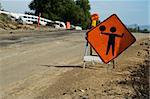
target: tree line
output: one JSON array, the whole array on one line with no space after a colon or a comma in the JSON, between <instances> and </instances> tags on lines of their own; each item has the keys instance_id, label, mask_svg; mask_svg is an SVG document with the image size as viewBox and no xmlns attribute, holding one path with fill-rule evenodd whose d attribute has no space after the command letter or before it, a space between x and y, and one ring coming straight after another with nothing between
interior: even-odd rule
<instances>
[{"instance_id":1,"label":"tree line","mask_svg":"<svg viewBox=\"0 0 150 99\"><path fill-rule=\"evenodd\" d=\"M71 21L71 24L80 26L84 29L87 29L90 25L91 22L90 17L90 5L89 0L75 0L77 1L73 0L34 0L29 4L29 8L32 10L34 10L34 14L36 15L40 15L38 14L41 13L41 16L51 20L57 20L65 22L69 21L70 23Z\"/></svg>"},{"instance_id":2,"label":"tree line","mask_svg":"<svg viewBox=\"0 0 150 99\"><path fill-rule=\"evenodd\" d=\"M128 27L128 29L130 32L141 33L150 33L150 31L149 30L145 28L146 29L140 29L139 25L137 28L134 28Z\"/></svg>"}]
</instances>

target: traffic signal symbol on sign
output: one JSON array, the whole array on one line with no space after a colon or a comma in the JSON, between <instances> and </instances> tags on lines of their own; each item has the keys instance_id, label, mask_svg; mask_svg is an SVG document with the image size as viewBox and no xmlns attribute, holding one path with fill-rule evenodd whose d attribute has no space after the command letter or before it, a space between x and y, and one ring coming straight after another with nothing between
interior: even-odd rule
<instances>
[{"instance_id":1,"label":"traffic signal symbol on sign","mask_svg":"<svg viewBox=\"0 0 150 99\"><path fill-rule=\"evenodd\" d=\"M105 64L109 62L115 58L131 45L136 41L135 37L130 33L126 27L117 16L117 15L114 14L102 22L94 28L87 33L87 37L86 38L87 40L93 48L101 58Z\"/></svg>"}]
</instances>

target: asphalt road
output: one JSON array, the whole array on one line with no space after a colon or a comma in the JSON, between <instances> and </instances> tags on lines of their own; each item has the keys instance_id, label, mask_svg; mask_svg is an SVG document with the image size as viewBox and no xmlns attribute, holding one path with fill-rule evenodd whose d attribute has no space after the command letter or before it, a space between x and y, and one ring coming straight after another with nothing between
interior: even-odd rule
<instances>
[{"instance_id":1,"label":"asphalt road","mask_svg":"<svg viewBox=\"0 0 150 99\"><path fill-rule=\"evenodd\" d=\"M21 33L5 34L0 36L0 64L1 62L0 69L0 87L2 94L11 92L10 90L14 90L14 86L20 89L21 91L20 87L23 86L27 88L32 86L34 90L37 87L39 88L45 86L47 86L51 83L47 83L48 79L52 79L53 77L55 78L53 81L57 80L57 76L66 71L71 69L73 68L67 68L69 69L63 68L60 69L56 68L48 68L48 66L58 66L62 65L67 66L72 64L76 66L76 65L81 64L82 61L84 44L85 40L84 39L85 31L63 31L59 32L55 31L57 32L43 32L25 33ZM47 78L48 77L42 77L40 76L46 73L46 72L50 72L51 70L51 77ZM42 81L42 79L47 81L39 82L41 84L39 85L34 84L40 81L38 80Z\"/></svg>"}]
</instances>

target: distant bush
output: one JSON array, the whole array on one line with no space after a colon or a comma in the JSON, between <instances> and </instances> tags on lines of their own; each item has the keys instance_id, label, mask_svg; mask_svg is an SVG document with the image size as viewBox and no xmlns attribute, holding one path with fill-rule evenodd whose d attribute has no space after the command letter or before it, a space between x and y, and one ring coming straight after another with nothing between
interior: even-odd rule
<instances>
[{"instance_id":1,"label":"distant bush","mask_svg":"<svg viewBox=\"0 0 150 99\"><path fill-rule=\"evenodd\" d=\"M25 14L32 15L36 15L32 12L27 12L26 10Z\"/></svg>"},{"instance_id":2,"label":"distant bush","mask_svg":"<svg viewBox=\"0 0 150 99\"><path fill-rule=\"evenodd\" d=\"M144 33L150 33L150 31L147 30L149 29L145 29L141 31Z\"/></svg>"}]
</instances>

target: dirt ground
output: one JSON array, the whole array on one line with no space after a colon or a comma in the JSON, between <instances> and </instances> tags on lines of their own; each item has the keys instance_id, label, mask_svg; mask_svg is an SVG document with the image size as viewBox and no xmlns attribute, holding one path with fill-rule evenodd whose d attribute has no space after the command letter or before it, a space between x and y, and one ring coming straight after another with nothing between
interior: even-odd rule
<instances>
[{"instance_id":1,"label":"dirt ground","mask_svg":"<svg viewBox=\"0 0 150 99\"><path fill-rule=\"evenodd\" d=\"M149 95L148 96L149 91L148 87L149 83L149 57L150 43L149 34L135 33L134 34L137 40L135 44L130 47L117 58L115 59L116 65L115 69L112 68L112 64L108 65L104 64L99 64L93 65L89 63L85 70L82 67L82 61L84 53L85 41L84 37L86 31L52 31L54 32L46 31L47 32L39 31L23 31L22 33L14 31L10 31L5 33L0 33L0 93L1 99L133 99L138 99L136 98L144 99L148 99Z\"/></svg>"}]
</instances>

